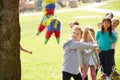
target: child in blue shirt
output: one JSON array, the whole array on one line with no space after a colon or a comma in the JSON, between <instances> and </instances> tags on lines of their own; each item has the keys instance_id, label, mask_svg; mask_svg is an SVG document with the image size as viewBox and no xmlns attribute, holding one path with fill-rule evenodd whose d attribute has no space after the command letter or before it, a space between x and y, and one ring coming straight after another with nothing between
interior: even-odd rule
<instances>
[{"instance_id":1,"label":"child in blue shirt","mask_svg":"<svg viewBox=\"0 0 120 80\"><path fill-rule=\"evenodd\" d=\"M111 45L112 43L116 42L116 37L112 31L112 29L111 20L108 18L104 18L102 21L102 26L101 30L97 31L96 38L96 40L98 44L98 47L99 51L98 49L100 58L100 63L103 69L104 74L106 74L106 80L111 80L110 75L112 70L111 65L111 60L109 59L111 59L110 55L111 51L110 53Z\"/></svg>"}]
</instances>

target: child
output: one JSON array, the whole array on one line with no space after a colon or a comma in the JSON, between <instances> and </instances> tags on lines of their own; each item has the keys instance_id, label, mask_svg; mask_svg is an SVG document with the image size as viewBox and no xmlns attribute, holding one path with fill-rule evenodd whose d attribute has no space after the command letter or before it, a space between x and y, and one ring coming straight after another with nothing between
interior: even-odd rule
<instances>
[{"instance_id":1,"label":"child","mask_svg":"<svg viewBox=\"0 0 120 80\"><path fill-rule=\"evenodd\" d=\"M32 54L32 51L28 50L24 48L20 45L20 50L21 50L28 53Z\"/></svg>"},{"instance_id":2,"label":"child","mask_svg":"<svg viewBox=\"0 0 120 80\"><path fill-rule=\"evenodd\" d=\"M97 46L95 45L97 44L89 44L82 42L79 41L81 40L83 31L82 30L79 26L74 26L72 29L72 34L71 38L66 41L63 45L64 53L64 60L62 68L62 79L65 80L70 80L72 76L74 79L75 80L81 80L81 75L78 69L80 64L79 60L80 58L78 51L78 49L83 49L83 48L87 49L85 48L91 49Z\"/></svg>"},{"instance_id":3,"label":"child","mask_svg":"<svg viewBox=\"0 0 120 80\"><path fill-rule=\"evenodd\" d=\"M79 25L79 22L75 20L76 21L74 21L70 23L70 27L72 28L77 25ZM88 80L88 76L87 74L85 80ZM80 56L82 56L81 54ZM82 37L82 36L81 35L81 37ZM81 70L82 72L82 69Z\"/></svg>"},{"instance_id":4,"label":"child","mask_svg":"<svg viewBox=\"0 0 120 80\"><path fill-rule=\"evenodd\" d=\"M108 19L112 20L114 16L113 13L109 12L110 13L106 13L105 18L110 18Z\"/></svg>"},{"instance_id":5,"label":"child","mask_svg":"<svg viewBox=\"0 0 120 80\"><path fill-rule=\"evenodd\" d=\"M99 54L100 59L100 63L103 69L103 73L107 75L106 78L106 80L111 80L110 75L112 70L111 67L111 59L110 55L111 51L110 50L112 42L113 44L116 40L116 37L112 31L111 20L108 18L104 18L102 21L102 26L101 30L97 31L96 39L98 44L98 48L100 53Z\"/></svg>"},{"instance_id":6,"label":"child","mask_svg":"<svg viewBox=\"0 0 120 80\"><path fill-rule=\"evenodd\" d=\"M107 13L106 13L104 18L110 18L108 19L112 20L114 16L113 13L109 12ZM100 29L102 28L102 21L100 21L97 25L99 30ZM101 75L101 78L104 78L105 75ZM96 70L96 75L98 71L99 70ZM101 67L101 71L102 73L102 69ZM99 49L98 52L99 54Z\"/></svg>"},{"instance_id":7,"label":"child","mask_svg":"<svg viewBox=\"0 0 120 80\"><path fill-rule=\"evenodd\" d=\"M75 20L76 21L71 22L70 25L71 28L76 25L79 25L79 22Z\"/></svg>"},{"instance_id":8,"label":"child","mask_svg":"<svg viewBox=\"0 0 120 80\"><path fill-rule=\"evenodd\" d=\"M118 74L115 70L115 61L114 57L115 53L115 44L117 43L113 43L111 46L111 54L112 60L111 58L112 69L113 73L114 73L119 76L119 72ZM117 27L119 24L119 19L115 18L113 19L112 20L112 31L115 35L118 39L118 34Z\"/></svg>"},{"instance_id":9,"label":"child","mask_svg":"<svg viewBox=\"0 0 120 80\"><path fill-rule=\"evenodd\" d=\"M100 65L99 56L96 50L86 49L84 49L82 53L83 55L83 63L84 67L82 69L82 80L85 80L86 74L87 76L88 68L90 68L92 80L96 80L96 69L98 69L99 65ZM91 27L93 26L87 26L85 29L84 33L83 42L85 42L91 44L96 43L94 42L95 40L95 32L93 28ZM87 54L90 53L92 54Z\"/></svg>"},{"instance_id":10,"label":"child","mask_svg":"<svg viewBox=\"0 0 120 80\"><path fill-rule=\"evenodd\" d=\"M105 14L105 18L110 18L108 19L112 20L114 16L113 13L110 12ZM99 30L100 28L101 30L102 24L102 22L99 22L97 25Z\"/></svg>"}]
</instances>

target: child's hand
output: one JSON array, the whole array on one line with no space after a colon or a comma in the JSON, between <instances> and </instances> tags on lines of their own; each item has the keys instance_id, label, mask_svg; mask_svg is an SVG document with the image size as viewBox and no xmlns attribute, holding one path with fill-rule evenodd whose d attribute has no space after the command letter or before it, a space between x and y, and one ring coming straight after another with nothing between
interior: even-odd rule
<instances>
[{"instance_id":1,"label":"child's hand","mask_svg":"<svg viewBox=\"0 0 120 80\"><path fill-rule=\"evenodd\" d=\"M82 70L83 69L85 68L83 63L81 66Z\"/></svg>"},{"instance_id":2,"label":"child's hand","mask_svg":"<svg viewBox=\"0 0 120 80\"><path fill-rule=\"evenodd\" d=\"M98 47L97 44L93 44L95 49Z\"/></svg>"},{"instance_id":3,"label":"child's hand","mask_svg":"<svg viewBox=\"0 0 120 80\"><path fill-rule=\"evenodd\" d=\"M32 54L32 51L28 51L28 53Z\"/></svg>"},{"instance_id":4,"label":"child's hand","mask_svg":"<svg viewBox=\"0 0 120 80\"><path fill-rule=\"evenodd\" d=\"M100 64L97 65L98 69L100 68Z\"/></svg>"},{"instance_id":5,"label":"child's hand","mask_svg":"<svg viewBox=\"0 0 120 80\"><path fill-rule=\"evenodd\" d=\"M97 52L97 48L94 48L91 50Z\"/></svg>"},{"instance_id":6,"label":"child's hand","mask_svg":"<svg viewBox=\"0 0 120 80\"><path fill-rule=\"evenodd\" d=\"M101 53L102 51L98 49L98 51L97 49L98 53Z\"/></svg>"}]
</instances>

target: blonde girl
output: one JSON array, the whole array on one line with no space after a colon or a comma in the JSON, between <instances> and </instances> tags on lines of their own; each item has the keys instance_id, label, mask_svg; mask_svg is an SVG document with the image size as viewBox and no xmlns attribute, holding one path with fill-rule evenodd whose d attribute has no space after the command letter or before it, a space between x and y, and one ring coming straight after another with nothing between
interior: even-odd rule
<instances>
[{"instance_id":1,"label":"blonde girl","mask_svg":"<svg viewBox=\"0 0 120 80\"><path fill-rule=\"evenodd\" d=\"M90 69L92 80L96 80L96 70L98 67L100 63L99 60L99 56L96 50L88 49L84 49L82 53L83 55L83 63L84 67L82 67L82 80L85 80L86 74L87 76L88 68L90 68ZM86 27L84 32L83 41L84 42L90 44L94 44L95 42L95 32L91 25L90 25Z\"/></svg>"}]
</instances>

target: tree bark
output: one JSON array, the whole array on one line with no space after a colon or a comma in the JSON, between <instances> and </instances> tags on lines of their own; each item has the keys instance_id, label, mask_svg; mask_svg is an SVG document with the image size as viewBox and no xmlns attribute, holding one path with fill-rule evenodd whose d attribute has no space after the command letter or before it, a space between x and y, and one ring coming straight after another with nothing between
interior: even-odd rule
<instances>
[{"instance_id":1,"label":"tree bark","mask_svg":"<svg viewBox=\"0 0 120 80\"><path fill-rule=\"evenodd\" d=\"M20 52L20 33L19 16L19 0L0 0L0 80L21 80L21 69Z\"/></svg>"}]
</instances>

